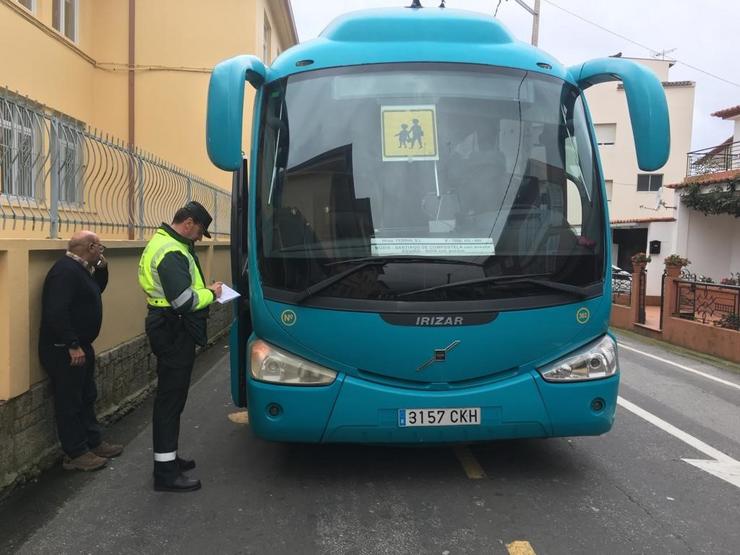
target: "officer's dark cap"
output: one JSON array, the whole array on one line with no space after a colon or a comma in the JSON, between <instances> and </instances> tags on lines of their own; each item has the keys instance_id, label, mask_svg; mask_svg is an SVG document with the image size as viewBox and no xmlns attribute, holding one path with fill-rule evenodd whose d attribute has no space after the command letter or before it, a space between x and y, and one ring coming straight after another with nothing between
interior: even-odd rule
<instances>
[{"instance_id":1,"label":"officer's dark cap","mask_svg":"<svg viewBox=\"0 0 740 555\"><path fill-rule=\"evenodd\" d=\"M195 222L201 224L204 230L203 235L208 238L211 238L208 228L213 219L204 206L196 201L192 201L187 203L184 207Z\"/></svg>"}]
</instances>

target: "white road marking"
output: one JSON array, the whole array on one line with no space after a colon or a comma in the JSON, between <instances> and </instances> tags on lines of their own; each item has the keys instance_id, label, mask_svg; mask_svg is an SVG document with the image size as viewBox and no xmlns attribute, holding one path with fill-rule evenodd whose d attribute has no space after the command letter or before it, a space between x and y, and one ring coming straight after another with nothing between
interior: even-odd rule
<instances>
[{"instance_id":1,"label":"white road marking","mask_svg":"<svg viewBox=\"0 0 740 555\"><path fill-rule=\"evenodd\" d=\"M620 396L617 401L620 406L626 409L713 459L714 460L681 459L684 461L740 488L740 463L728 455L716 449L647 411L633 404Z\"/></svg>"},{"instance_id":2,"label":"white road marking","mask_svg":"<svg viewBox=\"0 0 740 555\"><path fill-rule=\"evenodd\" d=\"M740 390L740 384L735 383L728 381L680 364L637 349L621 342L619 342L619 347L635 352L681 369L688 372L692 373L717 382Z\"/></svg>"}]
</instances>

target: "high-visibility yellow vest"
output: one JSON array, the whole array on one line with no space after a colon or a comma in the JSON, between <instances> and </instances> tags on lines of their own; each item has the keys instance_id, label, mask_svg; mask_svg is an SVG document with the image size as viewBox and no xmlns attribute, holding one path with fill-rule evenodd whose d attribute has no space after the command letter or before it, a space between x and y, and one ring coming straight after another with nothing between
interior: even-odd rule
<instances>
[{"instance_id":1,"label":"high-visibility yellow vest","mask_svg":"<svg viewBox=\"0 0 740 555\"><path fill-rule=\"evenodd\" d=\"M206 288L201 271L187 245L175 239L164 230L160 228L156 232L145 248L140 259L138 273L139 284L147 296L147 302L150 306L178 308L193 296L191 311L200 310L210 305L214 299L212 291ZM166 299L160 280L158 267L165 255L173 251L183 254L188 261L191 279L190 288L185 290L177 299L173 299L172 304Z\"/></svg>"}]
</instances>

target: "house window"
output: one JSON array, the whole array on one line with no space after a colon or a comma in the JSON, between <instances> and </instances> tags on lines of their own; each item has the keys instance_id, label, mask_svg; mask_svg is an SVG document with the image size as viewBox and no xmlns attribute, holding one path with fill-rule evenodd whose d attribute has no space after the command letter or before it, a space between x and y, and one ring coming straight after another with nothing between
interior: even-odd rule
<instances>
[{"instance_id":1,"label":"house window","mask_svg":"<svg viewBox=\"0 0 740 555\"><path fill-rule=\"evenodd\" d=\"M264 17L264 31L263 54L263 61L268 64L271 60L271 28L267 14L265 12Z\"/></svg>"},{"instance_id":2,"label":"house window","mask_svg":"<svg viewBox=\"0 0 740 555\"><path fill-rule=\"evenodd\" d=\"M41 132L38 125L34 126L36 115L26 108L0 100L0 187L3 195L8 196L31 198L36 198L36 185L39 180L39 171L41 167Z\"/></svg>"},{"instance_id":3,"label":"house window","mask_svg":"<svg viewBox=\"0 0 740 555\"><path fill-rule=\"evenodd\" d=\"M55 146L52 155L52 187L58 187L58 195L59 201L71 204L81 204L83 200L82 180L83 164L83 137L80 130L67 124L57 123L54 128L54 134L53 138Z\"/></svg>"},{"instance_id":4,"label":"house window","mask_svg":"<svg viewBox=\"0 0 740 555\"><path fill-rule=\"evenodd\" d=\"M605 180L605 185L606 191L607 201L611 201L612 200L613 192L613 180Z\"/></svg>"},{"instance_id":5,"label":"house window","mask_svg":"<svg viewBox=\"0 0 740 555\"><path fill-rule=\"evenodd\" d=\"M637 192L645 192L658 191L662 186L663 174L638 174L637 179Z\"/></svg>"},{"instance_id":6,"label":"house window","mask_svg":"<svg viewBox=\"0 0 740 555\"><path fill-rule=\"evenodd\" d=\"M616 128L616 123L608 123L604 124L594 124L598 145L611 145L615 144Z\"/></svg>"},{"instance_id":7,"label":"house window","mask_svg":"<svg viewBox=\"0 0 740 555\"><path fill-rule=\"evenodd\" d=\"M34 0L18 0L19 3L33 13L35 8L34 4Z\"/></svg>"},{"instance_id":8,"label":"house window","mask_svg":"<svg viewBox=\"0 0 740 555\"><path fill-rule=\"evenodd\" d=\"M72 41L77 41L78 32L77 27L79 0L53 0L52 19L53 28L58 31Z\"/></svg>"}]
</instances>

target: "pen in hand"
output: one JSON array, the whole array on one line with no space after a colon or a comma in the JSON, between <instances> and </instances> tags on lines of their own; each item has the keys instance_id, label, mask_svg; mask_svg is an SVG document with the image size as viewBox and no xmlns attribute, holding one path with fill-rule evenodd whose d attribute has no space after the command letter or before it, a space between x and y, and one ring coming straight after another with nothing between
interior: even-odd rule
<instances>
[{"instance_id":1,"label":"pen in hand","mask_svg":"<svg viewBox=\"0 0 740 555\"><path fill-rule=\"evenodd\" d=\"M222 287L223 283L219 281L213 281L211 285L207 287L209 288L208 289L212 290L217 298L221 297L222 291Z\"/></svg>"}]
</instances>

